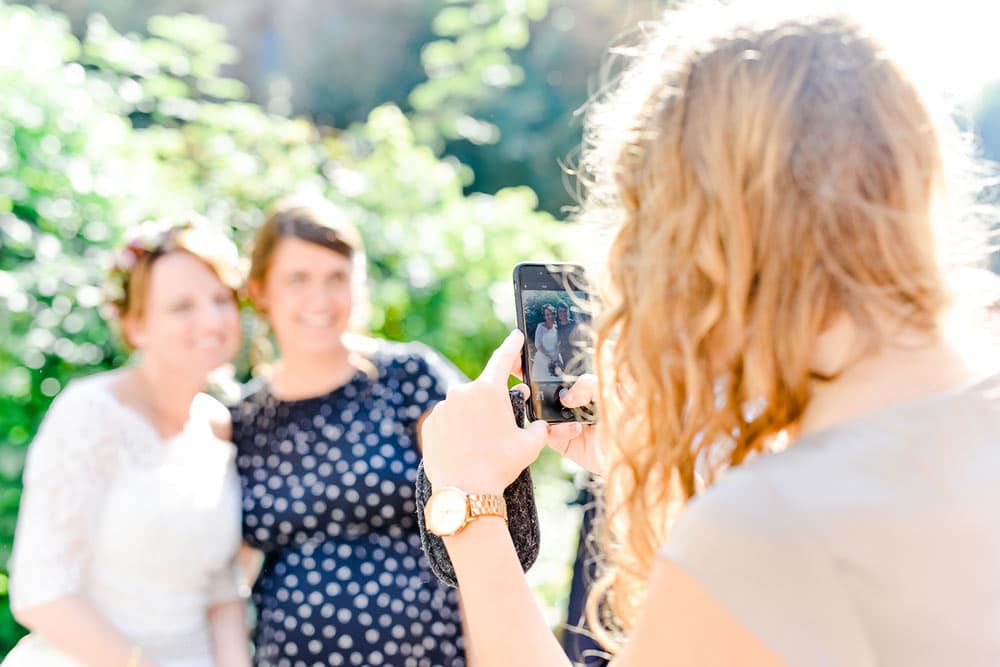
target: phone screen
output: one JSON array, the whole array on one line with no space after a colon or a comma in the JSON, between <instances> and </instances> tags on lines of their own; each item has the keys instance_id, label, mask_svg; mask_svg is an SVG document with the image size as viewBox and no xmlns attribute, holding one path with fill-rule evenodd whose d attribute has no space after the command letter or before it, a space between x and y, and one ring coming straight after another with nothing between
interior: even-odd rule
<instances>
[{"instance_id":1,"label":"phone screen","mask_svg":"<svg viewBox=\"0 0 1000 667\"><path fill-rule=\"evenodd\" d=\"M530 417L551 422L580 421L592 423L595 419L592 406L571 409L563 406L560 400L561 393L570 387L581 374L592 372L592 348L590 294L582 267L570 264L524 264L515 267L514 277L519 326L526 338L522 361L525 377L531 388Z\"/></svg>"}]
</instances>

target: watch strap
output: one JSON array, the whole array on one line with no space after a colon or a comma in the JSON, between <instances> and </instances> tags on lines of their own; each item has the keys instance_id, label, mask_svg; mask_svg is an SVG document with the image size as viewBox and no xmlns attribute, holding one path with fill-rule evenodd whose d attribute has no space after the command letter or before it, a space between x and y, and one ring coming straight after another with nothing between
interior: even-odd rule
<instances>
[{"instance_id":1,"label":"watch strap","mask_svg":"<svg viewBox=\"0 0 1000 667\"><path fill-rule=\"evenodd\" d=\"M467 523L482 516L497 516L501 518L506 522L508 519L506 502L503 496L498 494L471 493L467 493L469 511Z\"/></svg>"}]
</instances>

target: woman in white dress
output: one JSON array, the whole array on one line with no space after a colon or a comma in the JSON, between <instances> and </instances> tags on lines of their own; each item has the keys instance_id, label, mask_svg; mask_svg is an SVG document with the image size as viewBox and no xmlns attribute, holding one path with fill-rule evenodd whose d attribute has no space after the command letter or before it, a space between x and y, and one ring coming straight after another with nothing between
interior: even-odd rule
<instances>
[{"instance_id":1,"label":"woman in white dress","mask_svg":"<svg viewBox=\"0 0 1000 667\"><path fill-rule=\"evenodd\" d=\"M250 665L236 557L240 541L240 501L229 435L228 411L202 392L208 373L231 359L240 344L234 249L226 239L203 228L185 225L151 229L124 248L111 278L119 292L112 299L125 341L141 354L138 364L70 382L55 400L29 450L11 565L10 594L14 617L32 632L4 660L3 667L238 667Z\"/></svg>"},{"instance_id":2,"label":"woman in white dress","mask_svg":"<svg viewBox=\"0 0 1000 667\"><path fill-rule=\"evenodd\" d=\"M542 309L544 320L537 325L534 336L534 343L536 351L532 365L531 377L535 380L556 380L560 378L559 371L561 367L559 352L559 343L558 330L556 324L556 309L547 303Z\"/></svg>"}]
</instances>

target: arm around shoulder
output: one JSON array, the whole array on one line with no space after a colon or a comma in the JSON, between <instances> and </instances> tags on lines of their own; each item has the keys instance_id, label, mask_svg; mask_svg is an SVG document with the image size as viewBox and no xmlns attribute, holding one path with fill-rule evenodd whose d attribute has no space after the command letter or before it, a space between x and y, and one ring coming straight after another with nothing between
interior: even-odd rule
<instances>
[{"instance_id":1,"label":"arm around shoulder","mask_svg":"<svg viewBox=\"0 0 1000 667\"><path fill-rule=\"evenodd\" d=\"M225 441L230 441L233 435L232 416L229 410L219 401L213 397L207 394L199 394L197 398L198 411L201 417L206 420L211 428L214 435L218 438Z\"/></svg>"}]
</instances>

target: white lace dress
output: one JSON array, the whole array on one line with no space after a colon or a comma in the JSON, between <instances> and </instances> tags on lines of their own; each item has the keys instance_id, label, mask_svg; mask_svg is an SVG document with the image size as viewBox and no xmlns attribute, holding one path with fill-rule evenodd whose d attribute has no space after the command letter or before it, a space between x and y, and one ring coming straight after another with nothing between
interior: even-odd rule
<instances>
[{"instance_id":1,"label":"white lace dress","mask_svg":"<svg viewBox=\"0 0 1000 667\"><path fill-rule=\"evenodd\" d=\"M11 565L10 594L13 609L30 608L73 593L87 599L108 621L162 667L213 667L207 620L208 606L240 596L235 558L240 542L240 494L234 467L232 445L213 436L206 413L212 406L210 397L200 396L193 402L191 420L181 433L165 441L145 418L118 401L109 389L115 371L73 382L56 398L29 450ZM77 667L80 663L48 643L44 637L32 633L5 658L3 667Z\"/></svg>"},{"instance_id":2,"label":"white lace dress","mask_svg":"<svg viewBox=\"0 0 1000 667\"><path fill-rule=\"evenodd\" d=\"M555 325L547 329L544 323L539 323L536 328L534 339L536 350L532 363L531 378L535 380L547 381L560 380L559 376L552 373L550 367L551 362L559 360L558 345L558 331Z\"/></svg>"}]
</instances>

